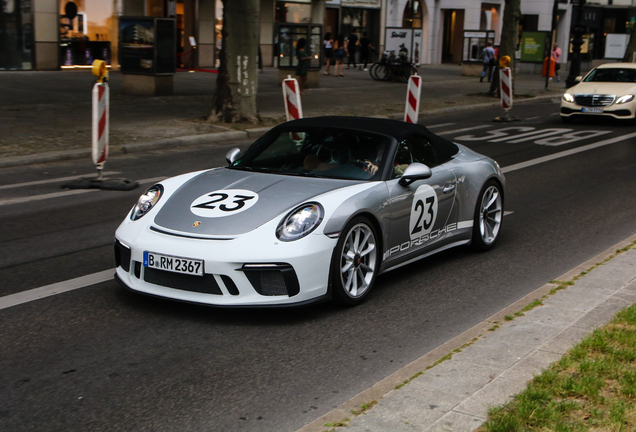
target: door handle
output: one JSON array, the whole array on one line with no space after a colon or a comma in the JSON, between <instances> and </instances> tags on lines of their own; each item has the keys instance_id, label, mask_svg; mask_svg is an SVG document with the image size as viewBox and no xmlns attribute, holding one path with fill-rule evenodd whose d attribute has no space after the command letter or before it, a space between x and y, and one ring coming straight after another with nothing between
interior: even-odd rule
<instances>
[{"instance_id":1,"label":"door handle","mask_svg":"<svg viewBox=\"0 0 636 432\"><path fill-rule=\"evenodd\" d=\"M454 183L450 183L452 184L448 184L444 187L443 192L444 193L446 194L451 192L455 190L456 184Z\"/></svg>"}]
</instances>

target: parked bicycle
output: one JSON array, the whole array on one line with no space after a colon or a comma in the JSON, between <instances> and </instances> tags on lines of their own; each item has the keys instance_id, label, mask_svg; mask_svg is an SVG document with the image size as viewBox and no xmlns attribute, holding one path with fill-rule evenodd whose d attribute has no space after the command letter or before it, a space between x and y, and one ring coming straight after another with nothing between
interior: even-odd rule
<instances>
[{"instance_id":1,"label":"parked bicycle","mask_svg":"<svg viewBox=\"0 0 636 432\"><path fill-rule=\"evenodd\" d=\"M369 71L372 78L376 80L385 81L396 79L402 82L406 83L411 75L417 74L417 69L404 55L396 56L394 51L389 51L384 53L380 61L373 64Z\"/></svg>"}]
</instances>

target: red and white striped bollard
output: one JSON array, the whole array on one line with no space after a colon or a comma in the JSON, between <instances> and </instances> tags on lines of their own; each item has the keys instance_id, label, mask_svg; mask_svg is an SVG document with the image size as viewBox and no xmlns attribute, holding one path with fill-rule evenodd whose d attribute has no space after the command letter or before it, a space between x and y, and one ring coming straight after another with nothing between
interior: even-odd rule
<instances>
[{"instance_id":1,"label":"red and white striped bollard","mask_svg":"<svg viewBox=\"0 0 636 432\"><path fill-rule=\"evenodd\" d=\"M409 79L407 89L406 105L404 121L408 123L417 123L419 115L419 111L421 94L421 85L422 81L420 75L412 75Z\"/></svg>"},{"instance_id":2,"label":"red and white striped bollard","mask_svg":"<svg viewBox=\"0 0 636 432\"><path fill-rule=\"evenodd\" d=\"M506 67L507 68L500 69L500 93L502 108L507 111L511 108L513 104L512 83L512 77L510 68Z\"/></svg>"},{"instance_id":3,"label":"red and white striped bollard","mask_svg":"<svg viewBox=\"0 0 636 432\"><path fill-rule=\"evenodd\" d=\"M299 87L297 80L288 75L288 78L283 80L282 87L287 121L303 118Z\"/></svg>"},{"instance_id":4,"label":"red and white striped bollard","mask_svg":"<svg viewBox=\"0 0 636 432\"><path fill-rule=\"evenodd\" d=\"M109 85L105 82L101 83L99 82L94 85L92 93L92 158L97 167L100 179L102 169L108 155L109 147Z\"/></svg>"}]
</instances>

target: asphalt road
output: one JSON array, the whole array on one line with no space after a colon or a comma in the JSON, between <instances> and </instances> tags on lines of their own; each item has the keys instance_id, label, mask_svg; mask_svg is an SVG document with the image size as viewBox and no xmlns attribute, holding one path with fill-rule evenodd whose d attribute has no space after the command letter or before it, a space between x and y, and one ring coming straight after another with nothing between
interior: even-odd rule
<instances>
[{"instance_id":1,"label":"asphalt road","mask_svg":"<svg viewBox=\"0 0 636 432\"><path fill-rule=\"evenodd\" d=\"M123 430L184 431L196 430L285 432L296 430L405 365L563 273L636 232L636 127L603 121L563 124L555 114L558 105L551 101L516 106L513 114L523 120L511 123L492 123L501 110L491 109L423 119L432 130L497 159L507 172L506 215L499 245L491 252L479 254L463 248L448 251L380 276L371 298L358 308L343 309L327 304L288 310L229 310L182 304L133 294L111 281L0 310L0 430L95 431ZM54 182L10 188L6 186L93 172L89 161L0 170L0 303L3 296L113 268L112 243L115 229L142 192L90 192L68 195ZM146 180L145 188L161 177L223 164L223 156L232 145L124 156L107 161L106 169L131 179ZM566 151L613 139L617 142L566 156ZM520 168L517 164L550 155L563 155L555 160Z\"/></svg>"}]
</instances>

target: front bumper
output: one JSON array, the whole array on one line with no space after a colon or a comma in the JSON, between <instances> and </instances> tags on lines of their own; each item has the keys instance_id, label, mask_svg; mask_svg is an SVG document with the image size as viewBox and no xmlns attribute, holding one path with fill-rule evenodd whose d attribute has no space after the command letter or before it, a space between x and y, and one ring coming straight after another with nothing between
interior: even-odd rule
<instances>
[{"instance_id":1,"label":"front bumper","mask_svg":"<svg viewBox=\"0 0 636 432\"><path fill-rule=\"evenodd\" d=\"M574 116L579 117L590 116L599 117L597 116L606 117L610 117L618 119L631 119L635 118L636 110L636 104L633 102L622 104L613 104L609 106L589 107L585 107L572 102L568 102L563 100L561 101L560 116L566 118ZM586 110L591 108L599 108L603 110L599 113L591 112L583 112Z\"/></svg>"},{"instance_id":2,"label":"front bumper","mask_svg":"<svg viewBox=\"0 0 636 432\"><path fill-rule=\"evenodd\" d=\"M325 299L328 295L329 274L331 259L337 240L317 233L293 242L281 242L274 235L274 228L265 225L251 233L229 240L219 240L186 238L153 231L147 226L140 230L124 222L117 231L115 244L116 280L131 290L151 295L188 302L230 307L235 306L279 306L304 304ZM203 260L204 276L182 274L145 267L143 257L144 251L178 257Z\"/></svg>"}]
</instances>

